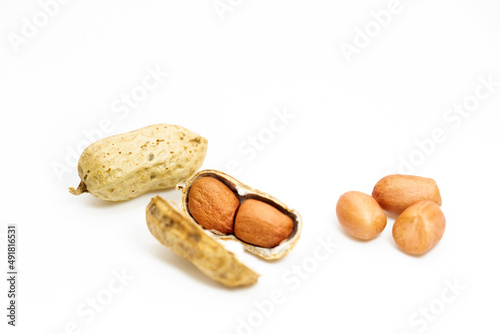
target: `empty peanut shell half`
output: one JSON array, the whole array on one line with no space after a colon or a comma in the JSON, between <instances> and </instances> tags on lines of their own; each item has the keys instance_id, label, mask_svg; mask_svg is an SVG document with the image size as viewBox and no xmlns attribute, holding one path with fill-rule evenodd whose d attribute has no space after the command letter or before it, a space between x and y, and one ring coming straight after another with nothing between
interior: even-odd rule
<instances>
[{"instance_id":1,"label":"empty peanut shell half","mask_svg":"<svg viewBox=\"0 0 500 334\"><path fill-rule=\"evenodd\" d=\"M204 230L197 224L193 223L191 219L182 212L177 209L175 203L171 203L156 195L151 201L147 207L146 212L146 219L147 225L150 231L156 239L179 255L187 259L197 267L206 275L212 279L230 287L243 286L253 284L258 280L259 274L246 266L231 252L226 249L223 245L206 234Z\"/></svg>"},{"instance_id":2,"label":"empty peanut shell half","mask_svg":"<svg viewBox=\"0 0 500 334\"><path fill-rule=\"evenodd\" d=\"M203 170L194 175L187 181L178 185L177 189L182 190L181 208L193 222L209 231L214 238L234 240L240 242L247 251L267 260L279 259L291 251L298 241L302 227L302 220L300 214L269 194L252 188L224 173L216 170Z\"/></svg>"}]
</instances>

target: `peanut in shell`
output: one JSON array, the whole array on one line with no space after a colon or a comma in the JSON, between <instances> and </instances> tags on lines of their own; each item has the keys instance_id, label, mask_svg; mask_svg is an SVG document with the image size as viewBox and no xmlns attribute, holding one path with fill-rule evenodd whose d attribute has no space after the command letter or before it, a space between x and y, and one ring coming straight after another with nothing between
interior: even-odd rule
<instances>
[{"instance_id":1,"label":"peanut in shell","mask_svg":"<svg viewBox=\"0 0 500 334\"><path fill-rule=\"evenodd\" d=\"M235 217L240 205L240 201L236 195L225 185L220 181L211 177L204 177L196 179L191 186L189 194L189 211L199 225L208 230L214 229L224 234L234 233L234 223Z\"/></svg>"},{"instance_id":2,"label":"peanut in shell","mask_svg":"<svg viewBox=\"0 0 500 334\"><path fill-rule=\"evenodd\" d=\"M249 242L239 239L236 235L223 233L215 229L207 229L215 239L230 240L234 240L241 243L245 250L267 260L272 260L282 258L294 248L300 237L303 224L301 216L297 211L290 208L284 203L272 196L266 193L248 186L227 174L216 170L203 170L194 175L187 181L178 185L177 189L182 190L181 207L194 224L198 224L195 218L189 210L189 194L192 186L195 181L202 178L209 177L217 179L230 189L239 199L242 203L250 199L262 202L271 206L292 221L291 232L286 229L290 233L288 237L283 233L285 239L278 244L270 243L268 248L260 246L250 243L255 239L248 239ZM261 229L264 231L274 231L271 229ZM258 233L257 225L254 233ZM244 234L248 236L248 228ZM263 227L262 221L258 223ZM279 221L284 221L280 218Z\"/></svg>"},{"instance_id":3,"label":"peanut in shell","mask_svg":"<svg viewBox=\"0 0 500 334\"><path fill-rule=\"evenodd\" d=\"M203 163L207 148L207 140L193 132L180 126L167 124L156 124L126 133L113 136L96 141L86 148L80 157L78 164L78 171L81 181L76 189L70 188L71 194L78 195L87 192L100 199L111 201L121 201L131 199L152 190L172 188L178 183L187 180Z\"/></svg>"},{"instance_id":4,"label":"peanut in shell","mask_svg":"<svg viewBox=\"0 0 500 334\"><path fill-rule=\"evenodd\" d=\"M272 248L278 246L283 240L287 240L293 231L294 224L292 219L288 216L282 213L273 206L261 201L253 199L247 199L241 205L235 218L234 227L234 235L240 240L253 245L257 245L264 248Z\"/></svg>"}]
</instances>

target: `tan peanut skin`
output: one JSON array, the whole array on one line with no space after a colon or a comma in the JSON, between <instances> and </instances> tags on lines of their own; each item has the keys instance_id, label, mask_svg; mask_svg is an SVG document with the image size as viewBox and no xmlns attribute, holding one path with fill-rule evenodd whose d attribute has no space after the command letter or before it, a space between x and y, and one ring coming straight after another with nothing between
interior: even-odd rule
<instances>
[{"instance_id":1,"label":"tan peanut skin","mask_svg":"<svg viewBox=\"0 0 500 334\"><path fill-rule=\"evenodd\" d=\"M203 163L207 148L207 140L193 132L180 126L167 124L156 124L126 133L113 136L96 141L85 149L78 162L78 171L81 181L77 189L70 188L70 192L75 195L79 195L85 192L89 192L99 199L111 201L121 201L131 199L152 190L172 188L178 183L188 179Z\"/></svg>"},{"instance_id":2,"label":"tan peanut skin","mask_svg":"<svg viewBox=\"0 0 500 334\"><path fill-rule=\"evenodd\" d=\"M337 218L344 229L351 235L359 239L365 240L369 240L377 236L385 229L387 221L387 217L375 199L371 195L356 191L349 191L341 196L337 203L336 210Z\"/></svg>"},{"instance_id":3,"label":"tan peanut skin","mask_svg":"<svg viewBox=\"0 0 500 334\"><path fill-rule=\"evenodd\" d=\"M240 205L240 201L236 195L224 184L220 181L212 177L202 177L193 182L188 197L188 208L190 213L196 221L204 228L210 230L215 230L224 234L229 234L234 232L233 226L236 213Z\"/></svg>"},{"instance_id":4,"label":"tan peanut skin","mask_svg":"<svg viewBox=\"0 0 500 334\"><path fill-rule=\"evenodd\" d=\"M206 275L212 279L229 287L246 286L257 282L259 275L239 261L235 255L218 242L205 233L203 229L198 225L192 222L187 216L161 197L155 196L146 208L146 220L148 228L155 238L167 247L179 255L187 259L191 262Z\"/></svg>"},{"instance_id":5,"label":"tan peanut skin","mask_svg":"<svg viewBox=\"0 0 500 334\"><path fill-rule=\"evenodd\" d=\"M425 200L416 203L407 208L396 220L393 226L393 237L397 245L404 251L410 254L416 255L420 255L425 253L435 246L441 239L444 233L446 225L446 220L444 215L439 206L431 201Z\"/></svg>"},{"instance_id":6,"label":"tan peanut skin","mask_svg":"<svg viewBox=\"0 0 500 334\"><path fill-rule=\"evenodd\" d=\"M373 190L372 195L375 199L385 211L394 215L398 215L411 205L422 200L430 200L434 202L439 206L443 203L438 187L434 179L410 175L395 174L387 176L378 181Z\"/></svg>"},{"instance_id":7,"label":"tan peanut skin","mask_svg":"<svg viewBox=\"0 0 500 334\"><path fill-rule=\"evenodd\" d=\"M236 216L234 226L235 236L247 243L261 247L270 248L278 246L283 241L289 238L293 230L294 224L291 218L284 214L274 207L264 202L252 199L247 199L241 205Z\"/></svg>"}]
</instances>

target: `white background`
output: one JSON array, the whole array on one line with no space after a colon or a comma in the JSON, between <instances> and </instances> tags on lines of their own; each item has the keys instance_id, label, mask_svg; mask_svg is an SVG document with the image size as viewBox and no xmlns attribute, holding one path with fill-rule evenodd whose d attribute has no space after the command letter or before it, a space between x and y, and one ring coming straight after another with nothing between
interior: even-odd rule
<instances>
[{"instance_id":1,"label":"white background","mask_svg":"<svg viewBox=\"0 0 500 334\"><path fill-rule=\"evenodd\" d=\"M499 201L500 85L467 116L450 122L449 108L473 99L481 77L500 81L500 6L493 0L463 1L402 0L399 13L348 60L341 50L342 43L353 44L358 30L374 24L371 12L388 8L388 1L234 1L221 18L212 1L70 1L15 50L9 39L42 10L37 0L2 0L0 7L0 77L2 209L1 214L1 269L6 272L6 225L18 224L19 242L18 328L6 326L7 280L1 279L2 331L25 333L336 333L497 333L500 295L498 266L500 222L496 210ZM80 182L71 156L104 121L110 123L105 136L126 132L154 123L179 123L210 140L204 167L228 171L228 163L236 159L242 168L232 174L248 185L270 193L301 212L304 220L303 234L296 248L282 260L267 263L245 253L244 259L263 275L255 286L230 290L206 278L193 266L158 243L145 226L145 206L155 194L178 201L180 197L176 190L152 192L125 203L106 203L86 194L75 198L66 189ZM393 218L379 237L366 243L354 240L343 232L335 216L335 203L341 194L352 189L369 193L382 176L400 171L402 159L414 161L411 173L434 178L440 187L448 226L441 242L423 257L409 256L399 250L391 237ZM158 68L169 75L126 115L112 105L139 87L150 69ZM91 298L104 295L115 270L134 277L92 319L78 311ZM284 302L274 306L273 314L261 315L254 303L268 299L276 288L284 293ZM282 130L264 138L275 111L286 109L293 116ZM315 267L313 255L319 240L333 240L339 246ZM249 137L262 135L266 142L253 157L237 149L249 144ZM462 289L447 304L440 300L448 282L456 282ZM437 128L445 137L422 153L415 142L427 142ZM308 278L298 279L289 270L306 265ZM430 321L418 314L431 306Z\"/></svg>"}]
</instances>

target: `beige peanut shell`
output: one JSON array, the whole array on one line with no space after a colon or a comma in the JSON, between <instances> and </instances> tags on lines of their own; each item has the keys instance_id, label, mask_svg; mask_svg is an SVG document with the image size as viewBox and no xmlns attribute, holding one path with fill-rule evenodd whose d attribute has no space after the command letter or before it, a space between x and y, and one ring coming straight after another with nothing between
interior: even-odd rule
<instances>
[{"instance_id":1,"label":"beige peanut shell","mask_svg":"<svg viewBox=\"0 0 500 334\"><path fill-rule=\"evenodd\" d=\"M188 204L188 197L191 186L197 179L204 177L213 177L224 183L228 187L243 201L247 199L255 199L271 205L292 219L293 223L293 228L290 236L275 247L269 248L261 247L242 241L232 234L223 234L216 230L209 230L214 238L226 240L234 240L240 242L247 251L267 260L272 260L282 258L294 248L300 237L303 224L300 214L296 211L290 208L285 204L267 193L252 188L246 185L229 175L216 170L203 170L194 175L187 181L178 185L177 189L182 191L181 208L192 221L197 224L195 220L189 211Z\"/></svg>"},{"instance_id":2,"label":"beige peanut shell","mask_svg":"<svg viewBox=\"0 0 500 334\"><path fill-rule=\"evenodd\" d=\"M89 192L97 198L110 201L121 201L131 199L152 190L171 188L180 182L187 180L203 163L207 148L207 140L193 132L180 126L167 124L156 124L126 133L113 136L96 141L85 149L78 162L78 171L81 181L77 189L70 188L70 192L75 195L79 195L85 192Z\"/></svg>"},{"instance_id":3,"label":"beige peanut shell","mask_svg":"<svg viewBox=\"0 0 500 334\"><path fill-rule=\"evenodd\" d=\"M206 234L204 230L197 224L192 222L190 218L176 208L175 204L166 201L162 198L156 195L151 201L147 207L146 212L146 217L147 225L150 231L156 239L179 255L187 259L191 262L206 275L212 279L230 287L245 286L257 282L259 274L248 267L238 260L236 256L217 241Z\"/></svg>"}]
</instances>

